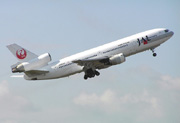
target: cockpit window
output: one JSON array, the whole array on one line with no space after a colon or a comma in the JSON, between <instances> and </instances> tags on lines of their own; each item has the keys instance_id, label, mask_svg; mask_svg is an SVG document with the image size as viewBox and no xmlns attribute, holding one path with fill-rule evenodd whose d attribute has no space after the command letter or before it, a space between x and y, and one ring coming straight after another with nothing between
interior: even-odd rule
<instances>
[{"instance_id":1,"label":"cockpit window","mask_svg":"<svg viewBox=\"0 0 180 123\"><path fill-rule=\"evenodd\" d=\"M167 30L166 28L165 32L169 32L168 28Z\"/></svg>"}]
</instances>

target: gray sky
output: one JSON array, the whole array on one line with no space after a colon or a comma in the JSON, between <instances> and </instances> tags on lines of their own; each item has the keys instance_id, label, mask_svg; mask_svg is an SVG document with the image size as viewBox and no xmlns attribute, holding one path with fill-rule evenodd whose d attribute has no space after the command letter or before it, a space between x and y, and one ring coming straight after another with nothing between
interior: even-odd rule
<instances>
[{"instance_id":1,"label":"gray sky","mask_svg":"<svg viewBox=\"0 0 180 123\"><path fill-rule=\"evenodd\" d=\"M0 1L0 50L1 61L0 84L0 122L7 123L47 123L51 122L76 123L97 123L101 122L106 123L117 123L121 122L126 123L170 123L180 123L180 59L179 55L180 51L180 42L179 38L180 34L180 2L177 0L153 0L125 1L117 0L80 1L82 0L70 1L47 0L39 1L13 1L7 0L5 1ZM75 75L71 77L53 80L41 81L27 81L21 78L11 78L11 74L10 66L17 62L15 57L7 50L6 45L16 43L39 55L48 52L51 54L53 61L57 60L75 53L107 43L133 34L151 29L161 27L171 29L175 33L172 38L156 49L157 57L153 59L151 51L147 51L127 58L125 63L115 66L105 70L101 70L101 75L92 79L84 80L83 73Z\"/></svg>"}]
</instances>

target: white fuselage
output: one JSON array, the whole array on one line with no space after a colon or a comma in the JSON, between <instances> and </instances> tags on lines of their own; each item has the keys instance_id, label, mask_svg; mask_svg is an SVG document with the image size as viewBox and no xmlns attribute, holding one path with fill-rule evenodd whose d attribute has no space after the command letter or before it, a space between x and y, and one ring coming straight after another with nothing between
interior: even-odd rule
<instances>
[{"instance_id":1,"label":"white fuselage","mask_svg":"<svg viewBox=\"0 0 180 123\"><path fill-rule=\"evenodd\" d=\"M71 56L61 59L59 61L52 63L42 69L46 69L50 72L45 74L35 76L37 80L49 79L53 79L58 78L69 76L83 71L83 66L81 66L73 62L74 60L89 59L99 58L106 57L110 57L117 54L122 53L126 57L146 50L153 49L157 47L161 44L169 39L173 34L173 32L168 30L169 31L164 31L168 29L161 28L159 29L155 29L136 34L116 41L88 50ZM29 76L24 75L24 78L28 80L30 80L33 78L27 77Z\"/></svg>"}]
</instances>

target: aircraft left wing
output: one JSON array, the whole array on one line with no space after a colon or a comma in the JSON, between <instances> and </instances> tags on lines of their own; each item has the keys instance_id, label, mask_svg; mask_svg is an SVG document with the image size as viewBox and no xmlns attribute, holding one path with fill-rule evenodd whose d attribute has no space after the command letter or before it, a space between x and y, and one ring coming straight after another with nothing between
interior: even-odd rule
<instances>
[{"instance_id":1,"label":"aircraft left wing","mask_svg":"<svg viewBox=\"0 0 180 123\"><path fill-rule=\"evenodd\" d=\"M88 59L76 60L72 62L79 64L77 65L83 66L87 68L91 68L100 69L105 68L110 66L111 65L107 63L109 63L109 58L107 57L104 57L100 58Z\"/></svg>"},{"instance_id":2,"label":"aircraft left wing","mask_svg":"<svg viewBox=\"0 0 180 123\"><path fill-rule=\"evenodd\" d=\"M84 66L86 68L101 69L106 68L112 65L115 65L120 64L124 62L125 62L125 55L124 57L123 53L119 53L121 54L117 54L109 57L107 56L106 56L99 58L94 58L88 59L76 60L72 62L79 64L77 65Z\"/></svg>"}]
</instances>

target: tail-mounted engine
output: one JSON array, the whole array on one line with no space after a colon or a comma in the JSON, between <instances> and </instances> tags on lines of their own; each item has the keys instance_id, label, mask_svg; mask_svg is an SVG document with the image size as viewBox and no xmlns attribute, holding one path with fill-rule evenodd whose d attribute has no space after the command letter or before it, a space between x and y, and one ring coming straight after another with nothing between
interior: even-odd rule
<instances>
[{"instance_id":1,"label":"tail-mounted engine","mask_svg":"<svg viewBox=\"0 0 180 123\"><path fill-rule=\"evenodd\" d=\"M18 72L22 72L26 71L40 68L45 66L51 61L51 57L49 53L44 53L46 54L43 54L34 59L31 60L27 62L18 63L12 66L11 65L12 71L13 73Z\"/></svg>"}]
</instances>

